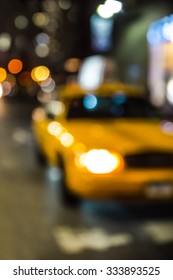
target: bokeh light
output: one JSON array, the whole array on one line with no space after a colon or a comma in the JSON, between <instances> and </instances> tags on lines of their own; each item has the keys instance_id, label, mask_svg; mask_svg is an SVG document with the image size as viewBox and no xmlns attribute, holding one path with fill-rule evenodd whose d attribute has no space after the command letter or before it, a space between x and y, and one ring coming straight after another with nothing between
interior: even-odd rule
<instances>
[{"instance_id":1,"label":"bokeh light","mask_svg":"<svg viewBox=\"0 0 173 280\"><path fill-rule=\"evenodd\" d=\"M98 13L100 17L102 17L106 19L106 18L110 18L116 13L120 12L122 9L122 3L120 1L112 0L105 0L107 1L103 4L99 5L97 9L97 13Z\"/></svg>"},{"instance_id":2,"label":"bokeh light","mask_svg":"<svg viewBox=\"0 0 173 280\"><path fill-rule=\"evenodd\" d=\"M49 123L48 127L48 131L51 135L55 136L59 136L63 130L63 128L60 123L56 122L52 122L50 123Z\"/></svg>"},{"instance_id":3,"label":"bokeh light","mask_svg":"<svg viewBox=\"0 0 173 280\"><path fill-rule=\"evenodd\" d=\"M91 110L95 108L96 107L98 102L96 96L95 96L91 94L87 95L86 95L83 100L83 104L84 106L87 110Z\"/></svg>"},{"instance_id":4,"label":"bokeh light","mask_svg":"<svg viewBox=\"0 0 173 280\"><path fill-rule=\"evenodd\" d=\"M35 49L35 51L38 57L45 57L49 55L49 47L48 46L44 44L39 44L41 45L37 45Z\"/></svg>"},{"instance_id":5,"label":"bokeh light","mask_svg":"<svg viewBox=\"0 0 173 280\"><path fill-rule=\"evenodd\" d=\"M97 12L100 17L107 19L107 18L111 18L112 17L114 13L113 13L112 9L108 8L103 4L102 4L98 6Z\"/></svg>"},{"instance_id":6,"label":"bokeh light","mask_svg":"<svg viewBox=\"0 0 173 280\"><path fill-rule=\"evenodd\" d=\"M12 40L10 34L6 33L1 33L0 36L0 51L3 51L4 52L9 50L11 46L11 42Z\"/></svg>"},{"instance_id":7,"label":"bokeh light","mask_svg":"<svg viewBox=\"0 0 173 280\"><path fill-rule=\"evenodd\" d=\"M67 10L71 8L72 4L70 0L59 0L58 3L59 7L64 10Z\"/></svg>"},{"instance_id":8,"label":"bokeh light","mask_svg":"<svg viewBox=\"0 0 173 280\"><path fill-rule=\"evenodd\" d=\"M16 17L14 21L15 26L17 26L15 27L22 30L25 29L28 25L28 20L25 16L21 15L20 15Z\"/></svg>"},{"instance_id":9,"label":"bokeh light","mask_svg":"<svg viewBox=\"0 0 173 280\"><path fill-rule=\"evenodd\" d=\"M51 78L50 77L44 81L40 83L40 86L43 92L47 93L51 92L55 89L56 85L55 81Z\"/></svg>"},{"instance_id":10,"label":"bokeh light","mask_svg":"<svg viewBox=\"0 0 173 280\"><path fill-rule=\"evenodd\" d=\"M11 94L13 87L11 83L7 81L3 81L2 83L3 91L3 96L7 96Z\"/></svg>"},{"instance_id":11,"label":"bokeh light","mask_svg":"<svg viewBox=\"0 0 173 280\"><path fill-rule=\"evenodd\" d=\"M81 63L80 59L76 58L70 58L66 60L64 65L64 69L68 72L74 73L78 71L80 66L80 61Z\"/></svg>"},{"instance_id":12,"label":"bokeh light","mask_svg":"<svg viewBox=\"0 0 173 280\"><path fill-rule=\"evenodd\" d=\"M7 73L5 69L0 67L0 82L4 81L6 79L7 75Z\"/></svg>"},{"instance_id":13,"label":"bokeh light","mask_svg":"<svg viewBox=\"0 0 173 280\"><path fill-rule=\"evenodd\" d=\"M48 13L38 12L34 14L32 18L34 24L39 27L44 27L48 24L49 20L49 16Z\"/></svg>"},{"instance_id":14,"label":"bokeh light","mask_svg":"<svg viewBox=\"0 0 173 280\"><path fill-rule=\"evenodd\" d=\"M44 120L46 116L45 111L43 108L37 107L39 108L34 109L32 113L32 119L35 121L43 121Z\"/></svg>"},{"instance_id":15,"label":"bokeh light","mask_svg":"<svg viewBox=\"0 0 173 280\"><path fill-rule=\"evenodd\" d=\"M21 60L17 59L12 59L8 64L8 69L10 73L15 74L19 74L17 73L21 72L22 68L23 68L23 64Z\"/></svg>"},{"instance_id":16,"label":"bokeh light","mask_svg":"<svg viewBox=\"0 0 173 280\"><path fill-rule=\"evenodd\" d=\"M70 133L66 132L64 132L64 133L60 135L59 139L62 145L66 147L70 147L74 142L74 138Z\"/></svg>"},{"instance_id":17,"label":"bokeh light","mask_svg":"<svg viewBox=\"0 0 173 280\"><path fill-rule=\"evenodd\" d=\"M81 66L78 77L78 81L81 87L87 90L93 90L97 88L103 81L104 80L106 61L105 57L103 57L99 55L95 55L89 57L84 60Z\"/></svg>"},{"instance_id":18,"label":"bokeh light","mask_svg":"<svg viewBox=\"0 0 173 280\"><path fill-rule=\"evenodd\" d=\"M163 120L160 125L161 127L161 129L164 133L169 134L173 134L173 123L171 121Z\"/></svg>"},{"instance_id":19,"label":"bokeh light","mask_svg":"<svg viewBox=\"0 0 173 280\"><path fill-rule=\"evenodd\" d=\"M40 82L45 80L49 77L50 73L50 70L45 66L39 66L35 67L33 70L32 68L31 75L32 79L37 82Z\"/></svg>"},{"instance_id":20,"label":"bokeh light","mask_svg":"<svg viewBox=\"0 0 173 280\"><path fill-rule=\"evenodd\" d=\"M45 10L49 13L55 13L57 10L58 6L55 0L50 0L52 1L48 0L44 0L42 4L44 9Z\"/></svg>"},{"instance_id":21,"label":"bokeh light","mask_svg":"<svg viewBox=\"0 0 173 280\"><path fill-rule=\"evenodd\" d=\"M60 101L55 100L51 100L47 105L48 110L50 113L51 111L54 116L59 116L63 114L65 110L65 106L64 103L63 103Z\"/></svg>"},{"instance_id":22,"label":"bokeh light","mask_svg":"<svg viewBox=\"0 0 173 280\"><path fill-rule=\"evenodd\" d=\"M52 97L51 93L46 93L46 94L41 90L40 90L37 95L37 99L40 103L45 104L46 104L51 101Z\"/></svg>"},{"instance_id":23,"label":"bokeh light","mask_svg":"<svg viewBox=\"0 0 173 280\"><path fill-rule=\"evenodd\" d=\"M43 32L38 34L37 33L35 40L38 45L41 44L48 45L50 43L50 39L49 35Z\"/></svg>"}]
</instances>

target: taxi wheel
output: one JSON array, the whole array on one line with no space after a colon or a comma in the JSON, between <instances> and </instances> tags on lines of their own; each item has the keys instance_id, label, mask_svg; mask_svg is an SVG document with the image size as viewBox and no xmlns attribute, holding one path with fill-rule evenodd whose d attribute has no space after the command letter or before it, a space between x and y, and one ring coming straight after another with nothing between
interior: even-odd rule
<instances>
[{"instance_id":1,"label":"taxi wheel","mask_svg":"<svg viewBox=\"0 0 173 280\"><path fill-rule=\"evenodd\" d=\"M58 156L58 164L62 172L61 187L61 198L63 203L67 206L74 207L74 206L78 206L80 202L80 199L74 194L70 191L67 185L66 180L66 174L64 164L64 162L61 156Z\"/></svg>"}]
</instances>

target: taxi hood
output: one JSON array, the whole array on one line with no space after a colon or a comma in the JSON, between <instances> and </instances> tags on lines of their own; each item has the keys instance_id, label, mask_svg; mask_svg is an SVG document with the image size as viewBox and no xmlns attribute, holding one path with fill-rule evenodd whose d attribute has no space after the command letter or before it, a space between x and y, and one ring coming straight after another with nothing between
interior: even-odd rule
<instances>
[{"instance_id":1,"label":"taxi hood","mask_svg":"<svg viewBox=\"0 0 173 280\"><path fill-rule=\"evenodd\" d=\"M106 149L115 150L121 152L122 154L131 153L139 151L150 151L154 150L167 151L173 151L173 134L164 133L162 128L161 121L157 120L131 119L105 120L86 120L82 119L78 120L73 119L68 121L67 127L69 132L73 135L76 141L82 143L89 149Z\"/></svg>"}]
</instances>

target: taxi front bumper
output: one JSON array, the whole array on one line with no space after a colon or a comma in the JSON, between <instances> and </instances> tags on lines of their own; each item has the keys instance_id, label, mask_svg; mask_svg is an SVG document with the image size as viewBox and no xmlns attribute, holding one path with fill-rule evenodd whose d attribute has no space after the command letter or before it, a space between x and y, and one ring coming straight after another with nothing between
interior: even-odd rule
<instances>
[{"instance_id":1,"label":"taxi front bumper","mask_svg":"<svg viewBox=\"0 0 173 280\"><path fill-rule=\"evenodd\" d=\"M173 169L154 169L150 170L142 169L127 169L119 173L115 173L100 175L88 173L81 172L76 168L71 166L68 170L67 175L67 184L71 191L72 191L79 196L90 199L100 199L104 200L133 198L132 199L138 198L146 200L173 200Z\"/></svg>"}]
</instances>

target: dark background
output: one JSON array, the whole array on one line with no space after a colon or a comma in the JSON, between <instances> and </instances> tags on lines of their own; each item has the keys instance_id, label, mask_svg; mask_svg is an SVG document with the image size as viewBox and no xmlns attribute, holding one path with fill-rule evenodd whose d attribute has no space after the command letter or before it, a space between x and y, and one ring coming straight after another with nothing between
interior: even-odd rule
<instances>
[{"instance_id":1,"label":"dark background","mask_svg":"<svg viewBox=\"0 0 173 280\"><path fill-rule=\"evenodd\" d=\"M1 0L0 5L0 32L8 32L12 37L12 47L8 52L0 53L0 64L5 67L10 58L19 57L25 61L25 68L29 70L40 63L51 67L55 74L64 72L63 64L66 59L70 57L77 57L81 59L98 52L92 49L91 43L90 16L95 12L97 5L105 1L94 0L90 1L86 0L73 0L70 10L59 10L59 14L56 18L58 24L58 28L52 35L59 45L58 50L51 56L44 58L38 58L34 51L34 38L36 34L43 31L35 26L32 21L33 13L45 11L44 4L47 0L9 0L11 1ZM112 45L110 49L105 52L99 52L102 54L110 55L118 62L122 79L127 80L127 75L126 70L130 64L137 64L141 69L141 75L138 82L145 84L147 83L148 51L147 47L146 34L150 23L155 20L162 18L163 16L171 14L173 10L172 5L172 1L140 0L126 0L122 3L124 11L114 16L114 27L112 35ZM29 22L27 28L19 31L14 25L14 20L17 15L25 15ZM20 35L21 44L17 48L15 45L15 38ZM69 19L70 12L70 21Z\"/></svg>"}]
</instances>

